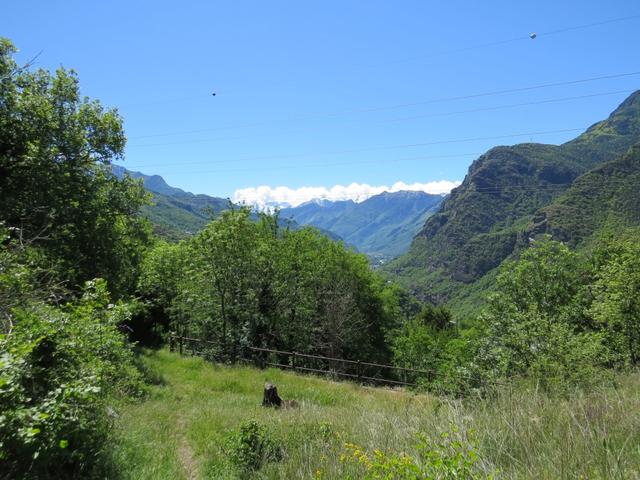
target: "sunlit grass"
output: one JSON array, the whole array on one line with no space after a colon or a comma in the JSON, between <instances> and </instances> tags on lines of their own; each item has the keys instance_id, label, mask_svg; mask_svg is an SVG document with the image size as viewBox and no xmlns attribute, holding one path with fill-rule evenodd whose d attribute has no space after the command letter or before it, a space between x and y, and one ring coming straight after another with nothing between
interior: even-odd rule
<instances>
[{"instance_id":1,"label":"sunlit grass","mask_svg":"<svg viewBox=\"0 0 640 480\"><path fill-rule=\"evenodd\" d=\"M622 378L618 387L584 394L577 393L567 398L550 398L532 388L522 387L498 393L485 399L449 400L402 391L367 388L274 370L214 366L196 358L181 358L164 350L146 355L145 363L164 378L165 384L151 387L150 397L138 404L122 405L116 433L115 456L124 478L140 479L189 478L235 478L236 474L225 451L225 439L243 420L254 419L267 426L275 441L285 447L283 461L268 464L251 477L278 479L317 478L343 478L350 466L340 461L344 442L354 442L366 450L403 451L413 456L416 434L422 432L434 439L455 425L462 439L472 429L475 433L479 460L476 466L480 472L490 473L499 470L500 478L640 478L640 382L637 375ZM264 380L275 382L282 397L296 399L300 405L299 409L275 410L260 407Z\"/></svg>"}]
</instances>

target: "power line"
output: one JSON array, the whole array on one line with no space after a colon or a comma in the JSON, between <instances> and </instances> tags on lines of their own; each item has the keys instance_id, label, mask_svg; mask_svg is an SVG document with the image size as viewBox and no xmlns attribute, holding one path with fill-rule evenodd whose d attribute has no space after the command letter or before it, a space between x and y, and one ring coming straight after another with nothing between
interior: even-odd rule
<instances>
[{"instance_id":1,"label":"power line","mask_svg":"<svg viewBox=\"0 0 640 480\"><path fill-rule=\"evenodd\" d=\"M481 112L515 108L525 106L539 105L590 98L619 94L623 93L628 94L636 90L618 90L618 91L590 94L578 96L566 97L514 104L505 105L464 110L449 112L445 112L397 118L389 121L398 121L409 120L425 118L448 116L460 114Z\"/></svg>"},{"instance_id":2,"label":"power line","mask_svg":"<svg viewBox=\"0 0 640 480\"><path fill-rule=\"evenodd\" d=\"M577 176L573 182L565 183L540 183L528 185L500 185L482 187L474 186L473 190L471 190L471 193L489 193L487 194L499 193L511 190L519 190L523 191L530 190L538 190L542 191L545 190L564 189L576 185L576 182L580 179L582 175ZM603 181L609 186L612 185L626 185L630 183L624 179L607 179ZM585 172L586 175L589 172Z\"/></svg>"},{"instance_id":3,"label":"power line","mask_svg":"<svg viewBox=\"0 0 640 480\"><path fill-rule=\"evenodd\" d=\"M569 81L555 82L524 87L520 87L480 93L460 96L447 97L439 98L416 102L393 105L360 110L359 112L386 110L414 106L463 100L492 96L540 89L561 86L573 85L583 83L602 80L619 78L631 76L640 75L640 71L600 76L574 80Z\"/></svg>"},{"instance_id":4,"label":"power line","mask_svg":"<svg viewBox=\"0 0 640 480\"><path fill-rule=\"evenodd\" d=\"M304 168L321 168L338 166L370 164L389 163L396 163L401 161L452 158L470 156L479 156L479 153L462 153L458 154L437 155L425 156L420 156L391 159L392 160L385 159L381 161L358 161L348 162L322 163L299 165L276 166L236 169L210 170L203 170L171 173L171 175L178 175L212 173L222 173L245 172L261 171L284 170L290 170Z\"/></svg>"},{"instance_id":5,"label":"power line","mask_svg":"<svg viewBox=\"0 0 640 480\"><path fill-rule=\"evenodd\" d=\"M387 150L428 146L457 143L465 143L477 141L493 140L502 139L563 133L583 131L584 127L578 128L570 128L542 131L526 132L501 135L452 139L413 143L374 147L365 147L361 148L332 151L315 154L302 153L298 154L278 155L247 157L234 160L226 160L213 162L206 162L206 164L240 162L254 160L259 160L280 159L324 155L328 156L333 155L364 152L368 151ZM175 166L187 165L186 164L166 164L144 165L131 165L133 167L170 166L177 165Z\"/></svg>"},{"instance_id":6,"label":"power line","mask_svg":"<svg viewBox=\"0 0 640 480\"><path fill-rule=\"evenodd\" d=\"M573 182L565 183L539 183L528 185L509 185L481 187L475 186L469 193L487 194L493 195L509 191L534 191L565 190L572 186L576 185L580 178L579 175ZM324 199L332 201L346 201L350 198L338 198L330 199L322 195L311 198L307 195L297 194L289 194L284 201L297 201L295 200L307 201L315 199ZM623 179L607 179L606 185L628 185L627 181ZM236 203L248 205L249 206L258 204L256 202L248 202L245 200L237 200ZM438 193L425 192L422 190L416 190L408 189L405 191L420 191L434 195L438 195ZM466 185L460 183L450 191ZM392 193L399 191L399 190L390 191L389 189L379 193L387 192ZM436 183L439 181L433 181L425 183ZM308 187L311 188L324 188L322 187ZM379 194L377 193L366 198ZM469 187L468 183L465 187Z\"/></svg>"},{"instance_id":7,"label":"power line","mask_svg":"<svg viewBox=\"0 0 640 480\"><path fill-rule=\"evenodd\" d=\"M554 82L514 88L457 96L435 98L421 101L391 105L363 108L323 114L317 114L301 115L284 119L284 121L290 121L321 118L327 118L358 113L363 113L396 109L414 106L465 100L542 89L562 86L573 85L597 81L627 77L640 75L640 71L634 71L622 73L597 76L566 81ZM240 128L250 128L258 126L270 125L274 122L263 122L261 123L223 126L203 129L198 129L185 131L143 135L128 137L133 140L138 139L163 137L184 135ZM147 146L159 146L164 144L152 144Z\"/></svg>"},{"instance_id":8,"label":"power line","mask_svg":"<svg viewBox=\"0 0 640 480\"><path fill-rule=\"evenodd\" d=\"M530 32L529 34L511 38L499 40L477 45L473 45L434 53L424 56L418 56L402 59L391 60L381 63L370 65L370 67L374 67L386 65L394 63L404 63L419 60L425 60L448 55L458 53L506 44L525 41L531 42ZM546 32L536 33L536 38L555 35L567 32L599 26L633 19L640 18L640 13L632 15L596 22L563 28Z\"/></svg>"},{"instance_id":9,"label":"power line","mask_svg":"<svg viewBox=\"0 0 640 480\"><path fill-rule=\"evenodd\" d=\"M496 46L511 43L523 41L531 42L530 34L520 36L507 39L498 40L482 44L458 48L434 53L424 56L419 56L403 59L397 59L366 66L369 68L391 64L409 62L415 60L427 59L473 50ZM640 18L640 14L628 15L630 16L619 17L611 19L558 29L545 32L536 33L536 38L556 35L572 31L583 29ZM153 105L167 103L179 103L200 100L205 96L195 96L193 97L185 97L176 99L158 100L133 104L126 104L123 106Z\"/></svg>"},{"instance_id":10,"label":"power line","mask_svg":"<svg viewBox=\"0 0 640 480\"><path fill-rule=\"evenodd\" d=\"M469 193L499 193L511 190L532 190L563 189L574 184L572 183L547 183L543 184L519 185L488 186L484 187L473 186L475 187Z\"/></svg>"},{"instance_id":11,"label":"power line","mask_svg":"<svg viewBox=\"0 0 640 480\"><path fill-rule=\"evenodd\" d=\"M597 22L564 28L550 31L546 32L538 33L537 37L549 36L576 30L581 29L604 25L607 24L615 23L627 20L640 18L640 14L635 14L633 15L625 16Z\"/></svg>"}]
</instances>

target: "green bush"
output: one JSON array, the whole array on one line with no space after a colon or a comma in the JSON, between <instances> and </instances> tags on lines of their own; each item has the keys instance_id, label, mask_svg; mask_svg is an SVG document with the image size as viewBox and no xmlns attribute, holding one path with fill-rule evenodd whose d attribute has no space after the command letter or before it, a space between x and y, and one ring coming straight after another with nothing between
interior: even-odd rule
<instances>
[{"instance_id":1,"label":"green bush","mask_svg":"<svg viewBox=\"0 0 640 480\"><path fill-rule=\"evenodd\" d=\"M365 451L357 445L350 443L345 443L345 452L341 457L342 461L355 467L357 474L356 478L368 480L380 479L409 480L445 480L462 479L471 480L485 478L493 478L475 472L474 467L478 457L474 449L474 441L471 433L467 433L466 441L461 440L458 430L453 429L451 433L443 432L437 442L432 442L424 435L420 435L416 445L417 455L411 456L403 452L397 453L386 453L380 450L374 450L372 454Z\"/></svg>"},{"instance_id":2,"label":"green bush","mask_svg":"<svg viewBox=\"0 0 640 480\"><path fill-rule=\"evenodd\" d=\"M231 434L227 442L227 448L230 460L233 464L244 476L248 476L252 472L259 470L264 464L274 461L279 461L282 457L282 449L276 445L269 432L264 426L254 420L250 420L241 424L238 429Z\"/></svg>"},{"instance_id":3,"label":"green bush","mask_svg":"<svg viewBox=\"0 0 640 480\"><path fill-rule=\"evenodd\" d=\"M431 386L439 377L439 369L444 360L443 355L447 344L455 335L450 312L442 307L433 307L427 303L414 318L406 321L391 337L394 364L404 368L424 370L429 373L420 373L406 372L406 381L419 383L425 386Z\"/></svg>"},{"instance_id":4,"label":"green bush","mask_svg":"<svg viewBox=\"0 0 640 480\"><path fill-rule=\"evenodd\" d=\"M104 476L104 454L110 422L106 400L110 394L139 393L142 387L140 376L133 364L133 354L116 326L127 317L127 305L110 305L105 281L97 280L87 284L84 294L77 302L60 307L54 307L36 303L14 310L13 329L8 333L0 336L0 458L3 478L88 478Z\"/></svg>"},{"instance_id":5,"label":"green bush","mask_svg":"<svg viewBox=\"0 0 640 480\"><path fill-rule=\"evenodd\" d=\"M604 342L612 351L611 360L613 365L622 366L637 366L640 362L640 245L635 238L631 240L623 239L607 246L598 252L599 256L604 257L602 265L598 268L592 290L594 297L589 312L593 318L596 325L604 331Z\"/></svg>"},{"instance_id":6,"label":"green bush","mask_svg":"<svg viewBox=\"0 0 640 480\"><path fill-rule=\"evenodd\" d=\"M575 386L583 387L598 382L606 372L610 351L605 342L603 332L593 326L593 322L586 313L591 299L589 292L591 273L580 257L561 243L545 239L526 251L517 262L504 263L496 283L496 292L489 300L489 304L480 318L483 330L475 363L487 378L524 377L533 379L544 389L560 391Z\"/></svg>"}]
</instances>

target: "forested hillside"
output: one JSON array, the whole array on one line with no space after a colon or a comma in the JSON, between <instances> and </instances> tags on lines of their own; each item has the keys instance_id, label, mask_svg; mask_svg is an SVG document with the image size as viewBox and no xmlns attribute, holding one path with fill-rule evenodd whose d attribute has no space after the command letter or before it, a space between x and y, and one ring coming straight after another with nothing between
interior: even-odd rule
<instances>
[{"instance_id":1,"label":"forested hillside","mask_svg":"<svg viewBox=\"0 0 640 480\"><path fill-rule=\"evenodd\" d=\"M209 221L216 215L229 208L230 200L201 194L197 195L168 185L162 177L157 175L146 175L142 173L128 170L118 165L112 165L113 172L116 177L122 178L126 175L134 179L141 179L145 188L152 194L152 201L150 205L145 205L142 210L144 214L151 222L156 233L163 238L174 241L189 237L202 230Z\"/></svg>"},{"instance_id":2,"label":"forested hillside","mask_svg":"<svg viewBox=\"0 0 640 480\"><path fill-rule=\"evenodd\" d=\"M638 188L640 184L640 146L634 146L625 154L591 170L578 178L568 190L534 215L526 230L528 238L535 237L541 234L550 234L553 238L575 247L582 246L595 235L605 231L613 233L626 228L640 225L640 192Z\"/></svg>"},{"instance_id":3,"label":"forested hillside","mask_svg":"<svg viewBox=\"0 0 640 480\"><path fill-rule=\"evenodd\" d=\"M562 145L523 144L507 147L493 148L473 163L461 186L453 190L436 214L429 218L413 242L408 254L398 259L388 268L402 283L420 296L435 301L444 301L467 289L466 285L476 281L500 264L503 260L527 245L526 225L532 222L537 211L549 204L571 186L574 180L595 165L615 158L640 141L640 92L636 92L626 100L605 120L596 124L574 140Z\"/></svg>"}]
</instances>

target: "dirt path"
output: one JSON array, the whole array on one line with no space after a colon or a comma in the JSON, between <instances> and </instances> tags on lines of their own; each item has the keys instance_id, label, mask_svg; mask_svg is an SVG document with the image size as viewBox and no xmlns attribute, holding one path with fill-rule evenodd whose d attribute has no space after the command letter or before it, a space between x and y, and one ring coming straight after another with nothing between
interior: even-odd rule
<instances>
[{"instance_id":1,"label":"dirt path","mask_svg":"<svg viewBox=\"0 0 640 480\"><path fill-rule=\"evenodd\" d=\"M179 460L187 480L197 480L198 476L198 465L191 447L185 433L186 422L182 414L179 414L177 421L178 442L177 443L177 452Z\"/></svg>"}]
</instances>

